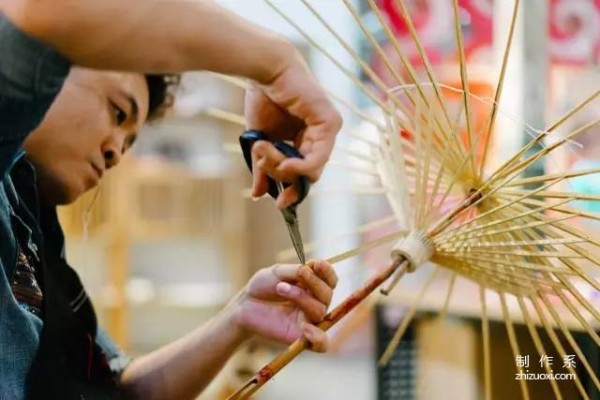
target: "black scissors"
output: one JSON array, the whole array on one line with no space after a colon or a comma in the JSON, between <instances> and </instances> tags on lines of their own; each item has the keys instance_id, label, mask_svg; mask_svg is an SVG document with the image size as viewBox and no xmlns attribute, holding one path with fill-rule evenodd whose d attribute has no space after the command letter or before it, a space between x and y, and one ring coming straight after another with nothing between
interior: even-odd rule
<instances>
[{"instance_id":1,"label":"black scissors","mask_svg":"<svg viewBox=\"0 0 600 400\"><path fill-rule=\"evenodd\" d=\"M297 207L306 197L310 188L310 183L308 177L302 176L297 180L298 197L297 201L289 207L281 210L285 222L292 242L299 260L302 264L306 263L303 243L299 228L297 213ZM304 158L296 148L282 141L272 141L262 132L255 130L250 130L243 132L239 139L246 163L252 173L252 167L251 150L254 143L260 140L266 140L270 142L283 154L287 157ZM275 200L281 192L291 184L278 181L268 177L268 193Z\"/></svg>"}]
</instances>

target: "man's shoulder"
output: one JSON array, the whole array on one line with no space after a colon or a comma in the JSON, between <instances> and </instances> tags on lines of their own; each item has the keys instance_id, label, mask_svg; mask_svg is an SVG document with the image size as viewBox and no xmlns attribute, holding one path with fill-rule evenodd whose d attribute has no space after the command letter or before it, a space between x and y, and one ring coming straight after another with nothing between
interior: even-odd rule
<instances>
[{"instance_id":1,"label":"man's shoulder","mask_svg":"<svg viewBox=\"0 0 600 400\"><path fill-rule=\"evenodd\" d=\"M52 48L22 32L0 12L0 177L4 176L10 168L11 163L26 137L39 125L53 101L61 89L70 68L70 62L52 49Z\"/></svg>"},{"instance_id":2,"label":"man's shoulder","mask_svg":"<svg viewBox=\"0 0 600 400\"><path fill-rule=\"evenodd\" d=\"M70 68L70 62L47 45L37 39L22 32L0 12L0 89L4 98L29 101L46 97L54 97L60 90L64 80Z\"/></svg>"}]
</instances>

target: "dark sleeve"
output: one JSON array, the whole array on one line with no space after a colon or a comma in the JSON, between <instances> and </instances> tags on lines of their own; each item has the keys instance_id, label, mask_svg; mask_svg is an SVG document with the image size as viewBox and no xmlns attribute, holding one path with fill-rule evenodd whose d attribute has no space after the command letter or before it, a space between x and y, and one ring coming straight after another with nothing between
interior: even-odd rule
<instances>
[{"instance_id":1,"label":"dark sleeve","mask_svg":"<svg viewBox=\"0 0 600 400\"><path fill-rule=\"evenodd\" d=\"M131 362L132 358L126 354L123 350L116 345L112 339L104 329L98 328L96 339L96 343L103 351L109 363L110 368L115 377L119 377Z\"/></svg>"},{"instance_id":2,"label":"dark sleeve","mask_svg":"<svg viewBox=\"0 0 600 400\"><path fill-rule=\"evenodd\" d=\"M27 135L38 126L59 91L70 68L70 63L50 47L18 30L4 15L0 13L0 179L6 174Z\"/></svg>"}]
</instances>

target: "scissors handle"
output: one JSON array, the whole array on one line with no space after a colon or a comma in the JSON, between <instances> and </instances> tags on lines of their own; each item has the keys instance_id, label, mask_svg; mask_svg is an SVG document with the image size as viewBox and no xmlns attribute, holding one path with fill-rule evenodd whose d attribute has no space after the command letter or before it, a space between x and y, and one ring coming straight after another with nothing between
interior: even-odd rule
<instances>
[{"instance_id":1,"label":"scissors handle","mask_svg":"<svg viewBox=\"0 0 600 400\"><path fill-rule=\"evenodd\" d=\"M251 150L254 143L260 140L266 140L271 142L275 147L278 150L288 158L304 158L296 148L282 141L272 141L262 132L255 130L248 130L241 134L239 139L240 143L246 163L252 173L252 165ZM298 200L290 207L295 207L305 199L310 189L310 180L305 176L301 176L296 183L298 190ZM273 199L277 198L280 192L281 187L286 188L293 184L280 182L268 177L268 193ZM280 186L278 187L278 182Z\"/></svg>"}]
</instances>

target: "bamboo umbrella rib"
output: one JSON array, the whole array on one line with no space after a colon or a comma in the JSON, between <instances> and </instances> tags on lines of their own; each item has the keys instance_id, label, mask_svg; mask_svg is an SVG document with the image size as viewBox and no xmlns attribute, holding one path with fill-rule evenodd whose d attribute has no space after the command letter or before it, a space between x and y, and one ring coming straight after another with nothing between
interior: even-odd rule
<instances>
[{"instance_id":1,"label":"bamboo umbrella rib","mask_svg":"<svg viewBox=\"0 0 600 400\"><path fill-rule=\"evenodd\" d=\"M386 159L389 173L392 179L393 188L396 190L395 202L401 206L402 217L404 221L408 221L410 228L414 228L412 221L409 214L409 199L406 190L406 183L411 183L407 176L407 168L401 141L399 135L392 135L389 138L390 146L385 148ZM398 132L398 124L397 115L395 112L391 118L387 119L391 132ZM390 107L395 111L394 103L390 101ZM416 187L413 183L410 187Z\"/></svg>"},{"instance_id":2,"label":"bamboo umbrella rib","mask_svg":"<svg viewBox=\"0 0 600 400\"><path fill-rule=\"evenodd\" d=\"M428 156L430 156L430 149L428 154L418 158L417 163L415 166L416 173L415 178L415 186L416 194L414 210L415 214L415 224L419 219L421 210L421 206L423 203L423 197L424 193L427 189L426 182L422 180L429 177L425 174L424 167L425 161ZM426 143L426 139L424 131L427 129L423 124L417 124L416 134L417 154L423 154L425 149L427 148ZM418 102L416 110L416 114L420 119L423 114L423 102Z\"/></svg>"},{"instance_id":3,"label":"bamboo umbrella rib","mask_svg":"<svg viewBox=\"0 0 600 400\"><path fill-rule=\"evenodd\" d=\"M469 279L481 283L483 283L490 287L495 287L507 291L512 287L516 287L526 291L539 290L550 290L550 287L546 288L546 286L553 286L546 281L539 279L527 271L518 269L506 271L506 268L495 268L482 266L480 261L472 262L469 258L451 259L446 257L445 259L441 257L436 257L435 261L438 265L442 265L451 270L456 272ZM513 279L517 276L518 280Z\"/></svg>"},{"instance_id":4,"label":"bamboo umbrella rib","mask_svg":"<svg viewBox=\"0 0 600 400\"><path fill-rule=\"evenodd\" d=\"M339 44L345 49L347 53L351 55L353 59L357 62L359 66L377 87L384 93L386 93L388 88L381 78L358 54L325 20L314 8L307 0L300 0L304 5L315 17L327 31L331 33ZM406 115L410 114L401 102L392 95L391 98L396 104ZM269 2L271 0L265 0Z\"/></svg>"},{"instance_id":5,"label":"bamboo umbrella rib","mask_svg":"<svg viewBox=\"0 0 600 400\"><path fill-rule=\"evenodd\" d=\"M482 337L484 376L484 400L492 400L492 380L491 361L490 340L489 323L487 309L486 295L484 286L480 284L479 288L482 310L481 322L482 330Z\"/></svg>"},{"instance_id":6,"label":"bamboo umbrella rib","mask_svg":"<svg viewBox=\"0 0 600 400\"><path fill-rule=\"evenodd\" d=\"M391 63L391 61L373 35L364 25L356 9L352 6L348 0L343 0L346 6L359 26L363 33L377 53L382 59L387 70L391 73L395 80L400 85L407 85L403 78L399 75L396 69ZM455 146L451 146L457 142L450 137L449 138L446 132L441 126L439 120L436 116L435 122L439 126L441 135L439 139L446 144L453 155L457 155ZM426 106L431 109L431 105L428 101L423 91L412 70L409 73L413 84L417 89ZM396 38L391 32L386 24L381 18L380 13L376 6L374 10L378 17L380 24L388 28L389 29L385 30L389 40L392 41ZM416 101L408 91L406 93L413 106ZM400 52L399 56L403 59L404 55Z\"/></svg>"},{"instance_id":7,"label":"bamboo umbrella rib","mask_svg":"<svg viewBox=\"0 0 600 400\"><path fill-rule=\"evenodd\" d=\"M431 64L420 40L418 36L411 17L405 5L403 0L395 0L395 4L399 7L400 11L408 29L412 39L416 46L420 57L424 65L427 76L432 84L438 101L444 111L446 122L450 125L450 119L448 114L446 105L437 80L434 74Z\"/></svg>"},{"instance_id":8,"label":"bamboo umbrella rib","mask_svg":"<svg viewBox=\"0 0 600 400\"><path fill-rule=\"evenodd\" d=\"M541 143L549 134L554 132L558 128L566 121L597 98L600 94L600 90L598 90L568 111L543 132L525 145L514 155L510 159L503 163L489 179L492 180L509 168L520 159L520 157L537 144Z\"/></svg>"},{"instance_id":9,"label":"bamboo umbrella rib","mask_svg":"<svg viewBox=\"0 0 600 400\"><path fill-rule=\"evenodd\" d=\"M553 204L553 206L546 208L549 210L559 212L563 214L568 214L568 216L572 218L577 217L582 217L594 220L600 220L600 213L589 212L583 211L566 206L561 206L558 202ZM548 204L542 200L537 200L530 198L532 199L523 199L521 203L529 205L537 206L541 204L546 205ZM504 198L509 199L513 196L506 196L502 195L497 198ZM571 199L562 200L563 204L568 203L572 201ZM598 242L593 241L594 245ZM542 212L540 215L544 215Z\"/></svg>"},{"instance_id":10,"label":"bamboo umbrella rib","mask_svg":"<svg viewBox=\"0 0 600 400\"><path fill-rule=\"evenodd\" d=\"M335 151L333 152L340 152L349 156L353 158L361 160L372 164L376 164L378 161L376 157L371 156L364 154L361 153L355 150L340 145L336 145L333 150Z\"/></svg>"},{"instance_id":11,"label":"bamboo umbrella rib","mask_svg":"<svg viewBox=\"0 0 600 400\"><path fill-rule=\"evenodd\" d=\"M327 22L314 8L307 0L300 0L303 4L320 23L336 40L358 64L360 68L364 71L378 88L383 92L387 92L387 87L380 77L359 55Z\"/></svg>"},{"instance_id":12,"label":"bamboo umbrella rib","mask_svg":"<svg viewBox=\"0 0 600 400\"><path fill-rule=\"evenodd\" d=\"M589 235L585 232L559 222L555 222L547 225L558 228L563 231L567 232L592 244L600 247L600 242ZM597 213L589 213L579 212L575 210L565 207L553 207L552 210L561 212L571 214L575 216L584 216L591 219L598 219ZM545 204L543 201L535 200L528 199L523 201L523 203L532 205ZM543 214L537 214L537 218L544 218L545 221L547 221L551 218ZM528 209L521 205L520 209Z\"/></svg>"},{"instance_id":13,"label":"bamboo umbrella rib","mask_svg":"<svg viewBox=\"0 0 600 400\"><path fill-rule=\"evenodd\" d=\"M383 61L386 68L390 73L396 82L400 85L405 85L406 83L392 64L390 59L385 53L381 46L370 31L365 26L361 19L357 11L348 0L343 0L344 4L363 33L375 51Z\"/></svg>"},{"instance_id":14,"label":"bamboo umbrella rib","mask_svg":"<svg viewBox=\"0 0 600 400\"><path fill-rule=\"evenodd\" d=\"M446 132L440 125L439 118L437 108L434 104L430 110L435 114L431 119L436 123L432 125L433 135L435 139L440 141L440 143L436 142L432 143L435 150L436 157L444 164L449 165L459 165L462 158L464 157L465 151L460 147L456 138L449 136L452 132L450 131ZM442 140L439 139L444 137L448 137Z\"/></svg>"},{"instance_id":15,"label":"bamboo umbrella rib","mask_svg":"<svg viewBox=\"0 0 600 400\"><path fill-rule=\"evenodd\" d=\"M379 147L379 143L377 143L369 139L370 138L363 137L354 133L348 132L342 132L342 134L348 137L368 145L371 148L377 148Z\"/></svg>"},{"instance_id":16,"label":"bamboo umbrella rib","mask_svg":"<svg viewBox=\"0 0 600 400\"><path fill-rule=\"evenodd\" d=\"M445 170L443 166L441 166L438 171L434 185L426 204L425 210L432 210L435 199L439 192L441 180L445 174ZM431 212L425 216L425 220L420 224L419 223L419 228L421 228L425 225L427 225L432 218L436 218L433 212Z\"/></svg>"},{"instance_id":17,"label":"bamboo umbrella rib","mask_svg":"<svg viewBox=\"0 0 600 400\"><path fill-rule=\"evenodd\" d=\"M545 191L544 191L531 194L531 197L563 198L564 199L566 198L573 201L583 200L592 201L600 201L600 195L595 195L572 192ZM511 189L505 189L500 192L503 194L512 196L517 195L529 194L529 191L525 190Z\"/></svg>"},{"instance_id":18,"label":"bamboo umbrella rib","mask_svg":"<svg viewBox=\"0 0 600 400\"><path fill-rule=\"evenodd\" d=\"M424 155L424 172L423 174L424 178L421 184L421 195L418 204L418 210L416 226L421 226L423 218L423 214L425 210L427 195L429 187L428 185L428 181L430 177L431 159L431 150L433 146L433 140L432 133L430 129L425 129L425 145L426 151ZM435 187L435 181L434 184Z\"/></svg>"},{"instance_id":19,"label":"bamboo umbrella rib","mask_svg":"<svg viewBox=\"0 0 600 400\"><path fill-rule=\"evenodd\" d=\"M380 246L391 242L400 238L407 235L407 231L399 231L382 237L382 238L367 242L360 246L342 253L329 257L326 261L332 264L334 264L352 257L359 254Z\"/></svg>"},{"instance_id":20,"label":"bamboo umbrella rib","mask_svg":"<svg viewBox=\"0 0 600 400\"><path fill-rule=\"evenodd\" d=\"M578 321L581 325L600 348L600 337L585 319L581 313L577 309L568 298L561 290L555 290L555 294L560 297L564 305L568 308L571 313Z\"/></svg>"},{"instance_id":21,"label":"bamboo umbrella rib","mask_svg":"<svg viewBox=\"0 0 600 400\"><path fill-rule=\"evenodd\" d=\"M529 298L534 307L539 318L543 325L546 332L560 356L564 358L567 355L565 350L549 323L543 311L540 306L535 300L535 298ZM575 379L574 382L579 392L585 400L589 400L589 397L586 392L579 379ZM567 368L571 374L577 375L576 372L570 364Z\"/></svg>"},{"instance_id":22,"label":"bamboo umbrella rib","mask_svg":"<svg viewBox=\"0 0 600 400\"><path fill-rule=\"evenodd\" d=\"M538 271L536 271L536 274L540 272L541 269L549 269L557 279L562 274L556 274L555 272L561 269L551 264L547 258L536 257L532 259L543 264L543 268L538 267ZM531 237L525 233L520 232L516 233L512 232L510 233L505 233L504 236L507 240L524 240L526 241L531 239L536 240L540 240L540 237ZM544 273L547 278L541 281L545 282L540 285L545 286L549 285L554 287L555 291L558 284L557 280L552 279L550 274ZM528 246L524 249L530 250L534 250L532 247ZM568 270L568 274L572 274L572 270ZM555 250L554 246L551 246L551 250ZM510 269L514 266L509 265ZM537 275L534 280L538 279ZM514 275L512 279L516 278ZM512 221L511 224L515 224ZM513 262L512 264L517 264ZM543 291L538 291L538 293Z\"/></svg>"},{"instance_id":23,"label":"bamboo umbrella rib","mask_svg":"<svg viewBox=\"0 0 600 400\"><path fill-rule=\"evenodd\" d=\"M597 321L600 321L600 312L577 290L569 280L561 276L557 276L557 279L561 282L562 286L568 290L578 301ZM568 260L561 260L564 264L574 269L572 263Z\"/></svg>"},{"instance_id":24,"label":"bamboo umbrella rib","mask_svg":"<svg viewBox=\"0 0 600 400\"><path fill-rule=\"evenodd\" d=\"M416 72L406 57L401 49L396 35L392 32L388 23L382 16L378 6L374 2L373 0L368 0L369 6L376 16L387 37L408 74L412 82L418 90L421 97L428 103L427 98L422 89L422 85L419 84ZM451 151L459 159L462 152L458 142L450 137L448 137L447 143L449 143ZM445 107L443 107L444 103L441 98L438 90L436 93L445 113L446 122L451 129L450 120ZM441 126L438 122L435 126L439 126L442 135L448 136L445 130L441 128ZM435 81L431 80L432 76L430 74L430 82L435 88L436 84ZM451 133L456 131L450 131Z\"/></svg>"},{"instance_id":25,"label":"bamboo umbrella rib","mask_svg":"<svg viewBox=\"0 0 600 400\"><path fill-rule=\"evenodd\" d=\"M389 113L389 110L385 104L379 99L377 95L370 90L365 84L358 79L334 57L320 45L286 14L282 11L270 0L264 0L269 6L304 37L311 45L325 56L365 94L369 98L382 109Z\"/></svg>"},{"instance_id":26,"label":"bamboo umbrella rib","mask_svg":"<svg viewBox=\"0 0 600 400\"><path fill-rule=\"evenodd\" d=\"M492 136L498 109L498 105L500 104L509 57L514 35L520 2L520 0L515 0L514 2L513 9L507 42L505 47L497 86L496 88L494 101L492 105L492 110L489 118L486 124L487 133L484 140L482 160L480 165L479 176L483 177L483 170L485 166L488 155L489 147L489 142Z\"/></svg>"},{"instance_id":27,"label":"bamboo umbrella rib","mask_svg":"<svg viewBox=\"0 0 600 400\"><path fill-rule=\"evenodd\" d=\"M462 204L456 207L454 211L448 214L445 218L445 224L446 226L451 223L456 216L455 213L459 215L465 211L471 209L483 201L502 189L503 185L499 185L491 190L490 192L481 193L480 197L474 201L469 201L472 199L468 198ZM554 183L548 183L548 184L540 187L524 195L518 197L508 202L499 205L478 215L470 220L468 223L472 224L480 219L488 216L520 202L533 194L544 190ZM458 229L456 228L450 228L445 233L446 236ZM444 225L443 223L440 228L437 223L435 230L440 230ZM482 191L480 189L475 193ZM465 208L465 203L467 203ZM463 209L461 209L461 205Z\"/></svg>"},{"instance_id":28,"label":"bamboo umbrella rib","mask_svg":"<svg viewBox=\"0 0 600 400\"><path fill-rule=\"evenodd\" d=\"M599 321L600 321L600 314L579 292L570 282L569 280L557 274L556 277L567 290L569 290L585 309ZM559 259L562 263L576 272L589 284L598 290L599 285L586 274L574 263L570 259L560 258ZM541 237L540 233L536 231L530 231L530 235L537 237ZM567 245L571 250L576 251L580 250L574 245ZM554 234L551 232L543 232L553 238Z\"/></svg>"},{"instance_id":29,"label":"bamboo umbrella rib","mask_svg":"<svg viewBox=\"0 0 600 400\"><path fill-rule=\"evenodd\" d=\"M537 351L540 356L548 355L543 345L540 337L535 327L532 322L531 316L528 311L523 299L521 296L516 296L520 308L528 329L530 335L533 341ZM562 396L556 380L550 378L550 383L557 400L562 400ZM552 373L547 363L544 363L545 372L549 375Z\"/></svg>"},{"instance_id":30,"label":"bamboo umbrella rib","mask_svg":"<svg viewBox=\"0 0 600 400\"><path fill-rule=\"evenodd\" d=\"M471 172L474 176L475 172L475 161L473 157L473 144L474 146L473 131L471 117L471 109L469 101L469 91L466 64L461 27L459 12L458 0L454 0L453 3L454 23L454 27L456 38L459 56L460 73L461 77L461 83L463 91L462 95L465 111L465 115L467 130L467 146L470 151L470 162Z\"/></svg>"},{"instance_id":31,"label":"bamboo umbrella rib","mask_svg":"<svg viewBox=\"0 0 600 400\"><path fill-rule=\"evenodd\" d=\"M445 201L451 192L452 188L458 183L460 182L461 175L464 171L464 169L468 164L469 157L466 154L461 165L454 173L450 180L446 190L444 194L440 199L435 207L436 215L440 209L445 203Z\"/></svg>"},{"instance_id":32,"label":"bamboo umbrella rib","mask_svg":"<svg viewBox=\"0 0 600 400\"><path fill-rule=\"evenodd\" d=\"M581 259L586 257L576 254L565 254L560 252L540 251L525 251L521 250L505 251L501 251L495 250L491 251L463 250L453 251L439 250L440 253L447 255L472 254L479 255L498 255L515 257L521 259L526 257L559 258L557 257L574 258ZM572 273L572 270L566 270L562 273ZM560 272L560 269L556 270Z\"/></svg>"},{"instance_id":33,"label":"bamboo umbrella rib","mask_svg":"<svg viewBox=\"0 0 600 400\"><path fill-rule=\"evenodd\" d=\"M448 288L443 305L439 314L438 319L443 322L446 318L448 313L450 301L452 294L453 294L457 275L456 273L452 273L449 281ZM425 370L423 376L420 380L419 386L417 390L417 398L422 398L422 394L427 380L427 370ZM426 342L423 344L427 347L426 353L429 353L433 344L440 338L441 332L436 332L436 341Z\"/></svg>"},{"instance_id":34,"label":"bamboo umbrella rib","mask_svg":"<svg viewBox=\"0 0 600 400\"><path fill-rule=\"evenodd\" d=\"M319 187L310 191L306 197L329 195L350 194L364 196L381 196L388 193L390 189L383 187L347 187L334 188L321 188ZM257 199L252 196L252 188L248 187L243 189L241 194L243 198L257 200L269 198L270 200L270 195L266 194Z\"/></svg>"},{"instance_id":35,"label":"bamboo umbrella rib","mask_svg":"<svg viewBox=\"0 0 600 400\"><path fill-rule=\"evenodd\" d=\"M505 324L507 331L510 344L513 354L515 361L521 353L519 348L518 343L508 308L506 302L504 293L498 293L500 300L503 315ZM521 379L519 381L522 394L524 399L527 400L529 399L529 392L526 384L526 380ZM520 367L517 366L518 372L523 372Z\"/></svg>"},{"instance_id":36,"label":"bamboo umbrella rib","mask_svg":"<svg viewBox=\"0 0 600 400\"><path fill-rule=\"evenodd\" d=\"M241 125L245 127L246 121L244 116L236 113L230 112L214 107L210 107L204 110L204 114L222 120L236 124Z\"/></svg>"},{"instance_id":37,"label":"bamboo umbrella rib","mask_svg":"<svg viewBox=\"0 0 600 400\"><path fill-rule=\"evenodd\" d=\"M463 238L466 235L471 233L488 229L494 226L502 225L526 217L537 214L542 214L547 210L554 209L558 206L565 204L569 200L561 200L551 204L542 203L542 205L533 209L529 208L525 208L525 211L515 215L510 215L502 219L495 219L490 222L477 225L470 227L475 222L483 218L483 217L467 221L463 226L449 229L437 237L435 241L440 244L444 243L453 242ZM489 211L500 212L505 208L496 207ZM489 212L485 217L489 217L493 212ZM513 205L516 203L508 204Z\"/></svg>"},{"instance_id":38,"label":"bamboo umbrella rib","mask_svg":"<svg viewBox=\"0 0 600 400\"><path fill-rule=\"evenodd\" d=\"M239 114L223 110L218 108L211 107L204 110L205 114L212 117L229 122L243 126L247 125L246 124L245 117ZM363 160L373 163L377 162L375 158L364 155L352 150L342 147L338 145L333 150L339 150L348 154L353 157L362 159ZM358 139L365 142L365 139L359 137ZM236 143L235 148L239 147Z\"/></svg>"},{"instance_id":39,"label":"bamboo umbrella rib","mask_svg":"<svg viewBox=\"0 0 600 400\"><path fill-rule=\"evenodd\" d=\"M475 248L515 247L528 246L541 246L565 244L579 243L586 242L586 240L581 238L562 238L558 239L544 239L527 241L491 242L487 242L461 243L460 245L452 247L446 246L438 246L439 251L451 249L454 250L458 249Z\"/></svg>"},{"instance_id":40,"label":"bamboo umbrella rib","mask_svg":"<svg viewBox=\"0 0 600 400\"><path fill-rule=\"evenodd\" d=\"M599 96L600 96L600 88L570 110L564 115L559 119L552 124L546 131L550 132L554 131L575 114L585 107L589 104Z\"/></svg>"},{"instance_id":41,"label":"bamboo umbrella rib","mask_svg":"<svg viewBox=\"0 0 600 400\"><path fill-rule=\"evenodd\" d=\"M562 290L565 289L569 291L591 315L595 316L598 321L600 321L600 314L581 294L571 283L567 278L559 275L554 275L559 281L563 287L554 291L554 293L560 297L564 304L568 307L571 312L596 342L600 347L600 338L583 318L579 311L574 307L569 299L563 294ZM572 269L577 270L577 268L573 268L571 260L560 259L564 264ZM533 231L529 234L534 237L541 237L540 232ZM551 279L550 275L547 273L542 273L547 279Z\"/></svg>"},{"instance_id":42,"label":"bamboo umbrella rib","mask_svg":"<svg viewBox=\"0 0 600 400\"><path fill-rule=\"evenodd\" d=\"M566 179L588 175L600 173L600 168L591 168L577 171L564 172L555 174L549 174L532 177L528 178L518 179L513 180L505 187L515 186L519 186L527 184L543 182L550 180L561 179Z\"/></svg>"},{"instance_id":43,"label":"bamboo umbrella rib","mask_svg":"<svg viewBox=\"0 0 600 400\"><path fill-rule=\"evenodd\" d=\"M338 194L346 194L369 195L384 195L389 192L389 189L384 187L360 187L356 187L344 188L321 188L315 189L310 192L313 196L321 195Z\"/></svg>"},{"instance_id":44,"label":"bamboo umbrella rib","mask_svg":"<svg viewBox=\"0 0 600 400\"><path fill-rule=\"evenodd\" d=\"M305 253L310 254L318 248L328 246L340 240L342 240L352 236L368 232L379 228L384 227L396 222L396 218L393 214L362 225L353 230L323 241L315 241L305 242L304 245ZM296 252L294 247L290 247L278 253L275 257L279 260L285 260L297 257Z\"/></svg>"},{"instance_id":45,"label":"bamboo umbrella rib","mask_svg":"<svg viewBox=\"0 0 600 400\"><path fill-rule=\"evenodd\" d=\"M445 193L441 198L437 206L434 208L432 202L431 208L435 210L432 216L437 215L451 191L454 186L459 182L459 179L464 172L464 169L468 164L469 157L465 155L462 160L461 164L456 168ZM453 126L455 131L458 131L459 117L462 112L462 108L457 114L457 118L454 122ZM427 221L431 224L431 218ZM461 107L463 106L461 102Z\"/></svg>"},{"instance_id":46,"label":"bamboo umbrella rib","mask_svg":"<svg viewBox=\"0 0 600 400\"><path fill-rule=\"evenodd\" d=\"M540 298L543 302L554 320L558 325L561 331L573 349L579 357L581 362L583 363L590 377L596 386L600 392L600 382L597 378L596 373L590 365L586 357L583 353L566 326L565 326L564 322L557 312L554 306L547 298L545 294L540 293Z\"/></svg>"},{"instance_id":47,"label":"bamboo umbrella rib","mask_svg":"<svg viewBox=\"0 0 600 400\"><path fill-rule=\"evenodd\" d=\"M424 286L423 287L407 313L404 317L402 322L396 331L379 361L379 365L383 366L387 365L395 350L399 344L401 339L417 311L420 304L428 288L433 282L439 271L439 267L435 267L431 272Z\"/></svg>"},{"instance_id":48,"label":"bamboo umbrella rib","mask_svg":"<svg viewBox=\"0 0 600 400\"><path fill-rule=\"evenodd\" d=\"M577 129L565 137L559 140L531 155L509 168L503 171L495 178L489 178L492 180L496 180L507 176L516 172L522 171L530 165L547 155L557 148L572 140L579 135L600 123L600 118L599 118Z\"/></svg>"},{"instance_id":49,"label":"bamboo umbrella rib","mask_svg":"<svg viewBox=\"0 0 600 400\"><path fill-rule=\"evenodd\" d=\"M492 258L486 258L466 255L470 253L449 253L441 251L439 256L453 256L462 260L475 261L483 264L482 265L488 264L492 267L489 268L481 267L487 270L497 270L493 266L499 265L508 266L512 268L535 272L543 271L550 272L557 274L572 275L576 273L570 269L557 267L549 267L531 262L521 262L509 260L507 261L501 261L504 259Z\"/></svg>"},{"instance_id":50,"label":"bamboo umbrella rib","mask_svg":"<svg viewBox=\"0 0 600 400\"><path fill-rule=\"evenodd\" d=\"M541 227L540 230L550 237L555 237L555 234L548 228L553 227L564 231L576 237L583 238L585 242L590 242L590 239L584 234L560 222L558 223L554 223ZM597 290L600 290L600 284L593 279L590 278L580 267L568 260L561 258L561 261L570 267L579 274L580 277ZM590 261L594 262L596 265L600 266L600 261L593 255L586 251L586 250L575 244L566 244L567 247L575 252L584 256ZM534 216L531 218L539 219L543 219L543 216Z\"/></svg>"},{"instance_id":51,"label":"bamboo umbrella rib","mask_svg":"<svg viewBox=\"0 0 600 400\"><path fill-rule=\"evenodd\" d=\"M347 100L340 96L328 90L326 90L327 95L334 101L342 105L362 120L371 124L376 127L380 131L385 131L385 125L378 121L367 113L351 103Z\"/></svg>"},{"instance_id":52,"label":"bamboo umbrella rib","mask_svg":"<svg viewBox=\"0 0 600 400\"><path fill-rule=\"evenodd\" d=\"M376 169L371 169L355 165L349 164L343 160L332 159L327 163L328 167L342 168L349 171L363 174L372 176L380 179L380 175Z\"/></svg>"},{"instance_id":53,"label":"bamboo umbrella rib","mask_svg":"<svg viewBox=\"0 0 600 400\"><path fill-rule=\"evenodd\" d=\"M496 236L504 233L521 231L536 227L550 224L554 222L558 222L563 221L574 218L576 216L570 215L551 219L547 221L536 221L532 222L522 225L516 225L514 224L508 227L503 229L491 230L487 230L481 233L476 234L471 236L468 234L463 235L460 233L456 235L441 243L451 243L462 240L474 240L480 238L491 236Z\"/></svg>"}]
</instances>

